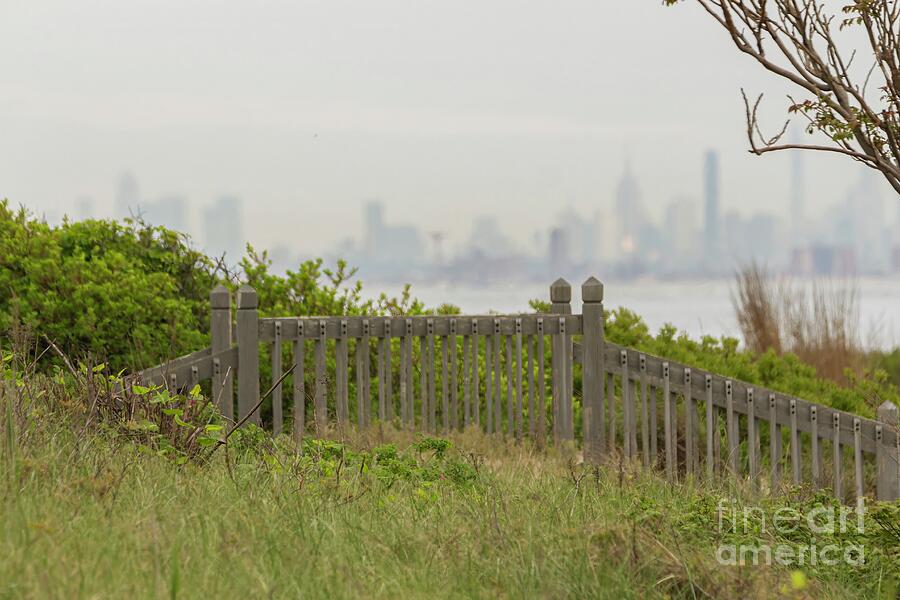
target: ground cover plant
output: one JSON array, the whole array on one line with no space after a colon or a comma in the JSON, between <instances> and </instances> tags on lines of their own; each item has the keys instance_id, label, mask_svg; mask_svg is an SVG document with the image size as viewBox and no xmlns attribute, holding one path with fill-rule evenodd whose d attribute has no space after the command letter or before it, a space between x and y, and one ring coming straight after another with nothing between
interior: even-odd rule
<instances>
[{"instance_id":1,"label":"ground cover plant","mask_svg":"<svg viewBox=\"0 0 900 600\"><path fill-rule=\"evenodd\" d=\"M30 372L8 353L4 360L2 487L0 541L0 597L449 597L774 597L797 598L894 597L900 568L899 504L872 505L864 532L823 536L804 529L785 535L768 530L722 531L717 511L722 497L736 498L742 504L802 510L835 502L802 487L768 500L754 498L727 481L708 486L672 485L613 460L598 467L584 465L572 450L536 450L471 432L438 439L378 428L348 434L344 439L307 439L299 449L287 435L274 439L254 426L243 427L221 444L228 428L196 389L179 396L146 387L122 394L99 368L47 375ZM866 565L730 566L719 564L715 548L724 543L802 543L814 538L819 542L860 543L866 546Z\"/></svg>"}]
</instances>

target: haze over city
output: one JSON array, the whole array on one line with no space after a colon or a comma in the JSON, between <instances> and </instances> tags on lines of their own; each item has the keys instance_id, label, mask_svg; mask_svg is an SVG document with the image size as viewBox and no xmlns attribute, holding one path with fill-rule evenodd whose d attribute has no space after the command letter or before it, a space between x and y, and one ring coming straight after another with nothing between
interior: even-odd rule
<instances>
[{"instance_id":1,"label":"haze over city","mask_svg":"<svg viewBox=\"0 0 900 600\"><path fill-rule=\"evenodd\" d=\"M896 232L896 201L875 176L865 180L861 166L819 155L754 157L748 154L739 88L768 92L762 117L777 130L787 103L781 87L727 47L731 43L689 4L672 11L652 2L558 4L546 2L447 6L431 2L342 3L270 2L265 8L162 1L127 7L109 2L7 3L0 11L0 31L11 50L0 57L4 93L0 99L0 194L56 221L63 215L120 216L123 178L133 177L140 208L207 244L205 218L213 205L239 207L241 237L289 262L300 256L365 257L371 201L378 200L385 225L409 225L419 232L421 251L415 257L439 262L470 254L472 238L501 232L509 254L568 264L591 262L612 267L630 242L611 217L623 182L632 182L657 237L636 248L646 255L668 253L675 264L653 266L654 274L719 270L698 262L708 203L704 162L715 151L721 236L741 245L743 257L756 256L786 269L792 265L791 204L800 181L808 234L820 233L822 244L857 245L859 228L840 239L836 222L820 223L819 214L838 205L832 220L859 213ZM890 273L894 239L885 239L872 258L857 251L852 272ZM883 207L874 213L847 203L861 191Z\"/></svg>"}]
</instances>

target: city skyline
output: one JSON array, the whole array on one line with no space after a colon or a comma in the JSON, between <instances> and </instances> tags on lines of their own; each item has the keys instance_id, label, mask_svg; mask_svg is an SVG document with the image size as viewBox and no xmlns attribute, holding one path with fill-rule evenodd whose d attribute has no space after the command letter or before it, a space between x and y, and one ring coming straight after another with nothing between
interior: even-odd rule
<instances>
[{"instance_id":1,"label":"city skyline","mask_svg":"<svg viewBox=\"0 0 900 600\"><path fill-rule=\"evenodd\" d=\"M740 88L767 93L760 114L764 131L782 124L788 90L731 49L728 37L710 27L695 5L668 10L655 3L632 2L613 5L577 0L563 9L546 0L521 4L506 0L480 7L477 19L464 4L450 8L392 0L347 11L332 3L276 2L263 11L243 5L215 12L202 5L161 0L139 12L106 0L76 6L57 0L5 5L0 31L13 51L0 56L0 132L0 195L49 215L60 215L82 199L98 214L110 214L114 181L124 169L134 171L149 199L181 195L198 205L228 194L253 204L245 219L245 233L252 242L296 246L305 254L321 253L340 237L362 229L361 202L376 196L405 221L442 237L447 252L467 238L472 215L492 213L519 247L528 246L550 215L567 208L586 216L609 197L627 158L639 178L649 214L658 220L674 197L697 199L702 174L696 158L712 146L720 153L722 210L765 211L784 217L789 205L790 155L755 157L748 153ZM805 155L806 212L811 214L839 202L861 167L836 157ZM636 41L635 30L667 47L664 54ZM298 219L318 224L297 236L293 222ZM245 31L254 31L253 41L235 45Z\"/></svg>"},{"instance_id":2,"label":"city skyline","mask_svg":"<svg viewBox=\"0 0 900 600\"><path fill-rule=\"evenodd\" d=\"M206 251L235 263L246 242L268 251L277 269L289 269L304 257L346 258L370 278L431 280L464 276L475 281L505 279L538 280L547 272L588 272L595 269L625 277L652 276L667 278L714 277L730 274L736 265L756 260L780 272L808 275L890 274L900 269L900 219L885 199L876 174L861 171L839 200L818 220L804 217L805 190L802 161L792 161L788 188L784 192L787 216L764 210L736 211L720 188L721 168L718 151L709 148L698 159L698 186L695 194L677 194L666 201L660 214L647 208L660 202L645 197L642 177L626 156L616 185L606 195L597 190L598 201L586 212L579 212L570 205L547 214L547 225L530 231L518 231L496 215L487 212L471 214L468 229L451 237L435 223L414 222L415 215L396 214L388 199L373 197L361 201L362 228L349 228L316 253L306 253L296 244L247 239L245 200L233 195L221 194L212 201L197 204L178 192L155 196L143 193L137 176L128 170L120 175L113 198L114 218L140 215L144 220L188 233ZM94 199L81 197L73 205L73 215L80 218L97 216Z\"/></svg>"}]
</instances>

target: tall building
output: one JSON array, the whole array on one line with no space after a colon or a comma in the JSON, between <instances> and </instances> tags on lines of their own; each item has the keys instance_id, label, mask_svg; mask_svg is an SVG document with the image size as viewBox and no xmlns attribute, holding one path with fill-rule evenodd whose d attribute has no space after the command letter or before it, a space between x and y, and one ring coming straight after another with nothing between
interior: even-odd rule
<instances>
[{"instance_id":1,"label":"tall building","mask_svg":"<svg viewBox=\"0 0 900 600\"><path fill-rule=\"evenodd\" d=\"M374 200L366 202L364 209L364 248L366 253L374 256L377 252L377 248L376 244L384 225L383 214L383 204L379 201Z\"/></svg>"},{"instance_id":2,"label":"tall building","mask_svg":"<svg viewBox=\"0 0 900 600\"><path fill-rule=\"evenodd\" d=\"M399 270L405 265L422 262L426 253L426 245L421 234L413 225L396 225L388 224L384 221L382 204L377 201L366 202L364 209L364 253L358 262Z\"/></svg>"},{"instance_id":3,"label":"tall building","mask_svg":"<svg viewBox=\"0 0 900 600\"><path fill-rule=\"evenodd\" d=\"M665 248L663 254L664 262L669 263L674 271L687 271L695 267L697 243L698 224L694 201L689 198L677 198L666 207L665 212L663 233Z\"/></svg>"},{"instance_id":4,"label":"tall building","mask_svg":"<svg viewBox=\"0 0 900 600\"><path fill-rule=\"evenodd\" d=\"M155 201L145 201L138 204L138 212L146 223L153 225L160 225L181 233L189 233L189 225L187 211L187 200L182 196L175 195L163 197Z\"/></svg>"},{"instance_id":5,"label":"tall building","mask_svg":"<svg viewBox=\"0 0 900 600\"><path fill-rule=\"evenodd\" d=\"M635 178L631 171L630 163L626 163L622 176L618 182L615 194L615 207L618 224L618 244L620 253L629 254L637 252L640 248L641 236L649 221L646 210L643 204L639 187Z\"/></svg>"},{"instance_id":6,"label":"tall building","mask_svg":"<svg viewBox=\"0 0 900 600\"><path fill-rule=\"evenodd\" d=\"M720 224L720 196L719 163L718 153L714 150L709 150L706 154L704 164L704 252L704 260L708 267L716 269L719 265L715 262L720 252L720 238L719 234Z\"/></svg>"},{"instance_id":7,"label":"tall building","mask_svg":"<svg viewBox=\"0 0 900 600\"><path fill-rule=\"evenodd\" d=\"M242 204L239 198L231 196L222 196L203 211L204 241L208 252L216 256L226 255L228 261L236 262L243 253L245 243L242 226Z\"/></svg>"},{"instance_id":8,"label":"tall building","mask_svg":"<svg viewBox=\"0 0 900 600\"><path fill-rule=\"evenodd\" d=\"M137 215L140 198L138 183L134 175L130 172L125 171L120 177L117 185L114 202L114 217L118 219L126 218Z\"/></svg>"}]
</instances>

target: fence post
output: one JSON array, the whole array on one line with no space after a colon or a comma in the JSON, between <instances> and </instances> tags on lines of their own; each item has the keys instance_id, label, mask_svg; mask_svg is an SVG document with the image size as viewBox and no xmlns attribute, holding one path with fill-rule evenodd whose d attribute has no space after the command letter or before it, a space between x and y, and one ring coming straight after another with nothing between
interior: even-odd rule
<instances>
[{"instance_id":1,"label":"fence post","mask_svg":"<svg viewBox=\"0 0 900 600\"><path fill-rule=\"evenodd\" d=\"M897 442L889 446L884 440L883 432L888 429L892 429L899 437L898 422L898 407L889 401L885 401L877 410L877 419L884 424L879 432L876 428L877 492L877 499L887 501L895 500L900 498L900 450Z\"/></svg>"},{"instance_id":2,"label":"fence post","mask_svg":"<svg viewBox=\"0 0 900 600\"><path fill-rule=\"evenodd\" d=\"M228 289L220 283L210 292L211 320L210 332L211 336L211 350L213 355L229 349L232 344L232 324L231 295ZM215 401L221 413L229 420L233 420L233 390L234 372L223 372L217 368L214 373L212 384L212 397Z\"/></svg>"},{"instance_id":3,"label":"fence post","mask_svg":"<svg viewBox=\"0 0 900 600\"><path fill-rule=\"evenodd\" d=\"M570 417L569 407L572 398L571 391L568 387L570 368L570 353L568 349L571 338L567 335L556 335L553 339L553 378L555 395L554 400L554 432L557 440L570 439L569 417ZM559 278L550 286L551 306L551 313L562 315L571 315L571 286L564 278Z\"/></svg>"},{"instance_id":4,"label":"fence post","mask_svg":"<svg viewBox=\"0 0 900 600\"><path fill-rule=\"evenodd\" d=\"M604 409L604 360L605 356L604 347L603 283L591 276L582 286L583 348L583 397L582 402L583 424L583 441L585 456L591 460L599 460L600 450L599 434L601 426L599 417Z\"/></svg>"},{"instance_id":5,"label":"fence post","mask_svg":"<svg viewBox=\"0 0 900 600\"><path fill-rule=\"evenodd\" d=\"M238 420L247 415L260 399L259 378L259 329L258 296L255 290L248 285L244 285L237 291L237 334L239 371L238 382ZM249 422L260 425L259 410L249 418Z\"/></svg>"}]
</instances>

